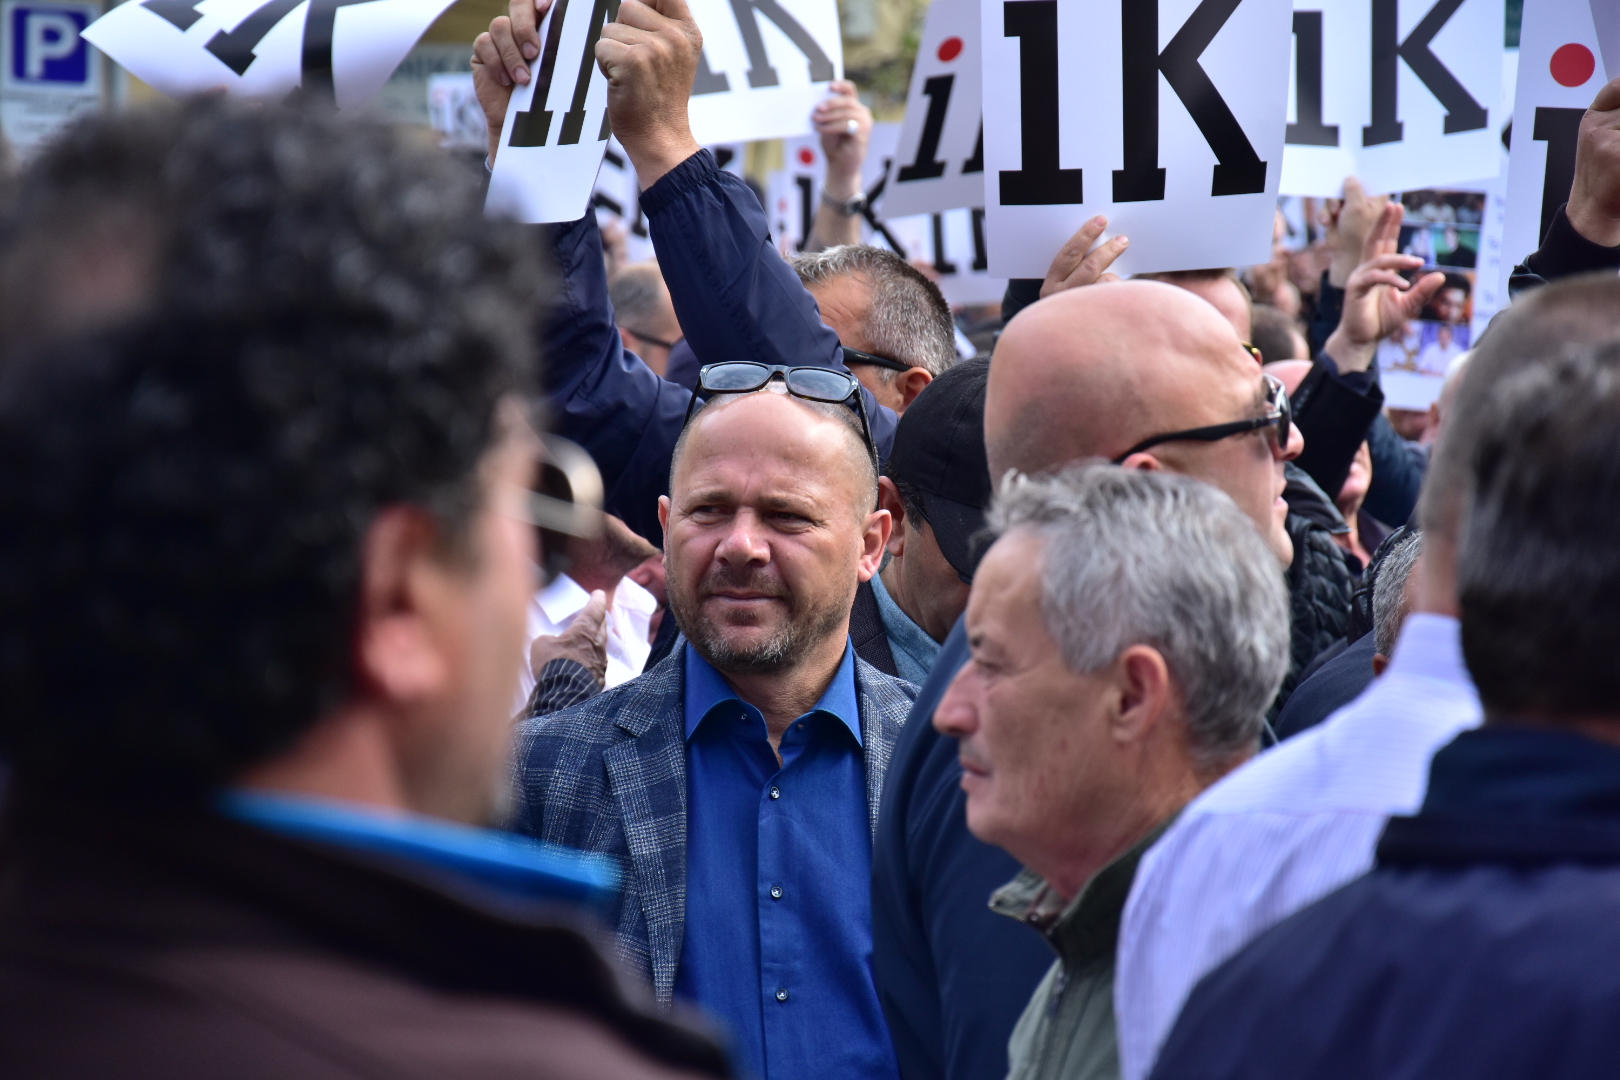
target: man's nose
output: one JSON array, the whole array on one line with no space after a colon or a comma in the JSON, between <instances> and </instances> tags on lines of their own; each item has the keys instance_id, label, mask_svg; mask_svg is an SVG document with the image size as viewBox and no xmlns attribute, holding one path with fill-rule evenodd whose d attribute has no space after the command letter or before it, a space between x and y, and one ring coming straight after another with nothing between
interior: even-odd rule
<instances>
[{"instance_id":1,"label":"man's nose","mask_svg":"<svg viewBox=\"0 0 1620 1080\"><path fill-rule=\"evenodd\" d=\"M763 524L757 516L748 511L735 515L727 532L717 547L716 556L722 561L733 564L760 563L768 562L770 558L770 549L765 537Z\"/></svg>"},{"instance_id":2,"label":"man's nose","mask_svg":"<svg viewBox=\"0 0 1620 1080\"><path fill-rule=\"evenodd\" d=\"M1297 458L1302 454L1305 444L1304 434L1296 423L1290 423L1288 439L1286 445L1276 447L1275 456L1281 461L1291 461Z\"/></svg>"},{"instance_id":3,"label":"man's nose","mask_svg":"<svg viewBox=\"0 0 1620 1080\"><path fill-rule=\"evenodd\" d=\"M935 710L932 721L935 728L944 735L959 738L972 734L976 729L977 713L972 701L971 687L974 665L970 660L957 674L947 689Z\"/></svg>"}]
</instances>

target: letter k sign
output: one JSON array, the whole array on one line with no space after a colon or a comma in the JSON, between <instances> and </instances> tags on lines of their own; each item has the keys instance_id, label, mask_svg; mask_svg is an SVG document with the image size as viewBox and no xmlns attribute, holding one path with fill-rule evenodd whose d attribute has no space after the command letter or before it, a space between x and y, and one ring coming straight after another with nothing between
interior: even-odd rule
<instances>
[{"instance_id":1,"label":"letter k sign","mask_svg":"<svg viewBox=\"0 0 1620 1080\"><path fill-rule=\"evenodd\" d=\"M1403 42L1398 40L1398 17L1400 0L1372 0L1372 46L1371 73L1372 123L1363 128L1363 145L1368 147L1402 141L1404 127L1398 117L1398 60L1403 60L1447 110L1443 130L1447 134L1483 129L1487 124L1487 112L1429 48L1434 38L1461 6L1464 0L1438 0Z\"/></svg>"}]
</instances>

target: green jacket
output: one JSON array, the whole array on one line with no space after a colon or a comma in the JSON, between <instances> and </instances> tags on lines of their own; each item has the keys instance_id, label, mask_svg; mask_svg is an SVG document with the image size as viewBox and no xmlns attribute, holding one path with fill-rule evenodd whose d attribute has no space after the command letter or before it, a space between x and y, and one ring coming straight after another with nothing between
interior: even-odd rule
<instances>
[{"instance_id":1,"label":"green jacket","mask_svg":"<svg viewBox=\"0 0 1620 1080\"><path fill-rule=\"evenodd\" d=\"M1060 895L1042 877L1027 869L991 896L990 909L1038 929L1057 953L1058 958L1035 991L1009 1039L1009 1080L1119 1080L1119 1068L1113 994L1117 942L1121 916L1141 857L1171 823L1173 817L1153 829L1137 845L1098 872L1066 907Z\"/></svg>"}]
</instances>

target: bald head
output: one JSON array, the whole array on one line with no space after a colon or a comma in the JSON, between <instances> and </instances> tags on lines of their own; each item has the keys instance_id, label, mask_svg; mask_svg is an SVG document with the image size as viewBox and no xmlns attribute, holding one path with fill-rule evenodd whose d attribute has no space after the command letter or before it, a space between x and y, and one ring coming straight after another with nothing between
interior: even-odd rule
<instances>
[{"instance_id":1,"label":"bald head","mask_svg":"<svg viewBox=\"0 0 1620 1080\"><path fill-rule=\"evenodd\" d=\"M990 370L986 404L986 443L993 477L1011 468L1030 473L1050 471L1085 457L1114 457L1150 435L1200 425L1200 401L1212 383L1239 373L1245 380L1245 393L1252 391L1258 372L1229 323L1211 305L1186 290L1154 281L1135 280L1068 290L1029 306L1010 322L998 342Z\"/></svg>"}]
</instances>

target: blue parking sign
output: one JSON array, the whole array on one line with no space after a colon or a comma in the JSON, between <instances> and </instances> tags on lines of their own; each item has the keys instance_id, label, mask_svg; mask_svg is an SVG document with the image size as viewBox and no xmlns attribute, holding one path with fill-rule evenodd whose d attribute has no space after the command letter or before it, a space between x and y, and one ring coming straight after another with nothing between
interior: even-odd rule
<instances>
[{"instance_id":1,"label":"blue parking sign","mask_svg":"<svg viewBox=\"0 0 1620 1080\"><path fill-rule=\"evenodd\" d=\"M62 86L86 86L92 78L88 44L80 35L90 21L83 5L38 3L8 5L8 81L14 85L47 87Z\"/></svg>"}]
</instances>

